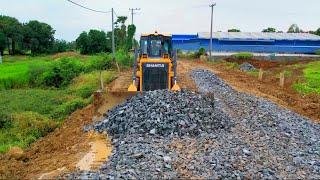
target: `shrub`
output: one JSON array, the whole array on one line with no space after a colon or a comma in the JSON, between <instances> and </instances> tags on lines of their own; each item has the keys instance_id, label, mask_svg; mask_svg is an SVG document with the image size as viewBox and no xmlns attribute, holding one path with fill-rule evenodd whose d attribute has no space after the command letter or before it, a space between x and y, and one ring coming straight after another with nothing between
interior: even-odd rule
<instances>
[{"instance_id":1,"label":"shrub","mask_svg":"<svg viewBox=\"0 0 320 180\"><path fill-rule=\"evenodd\" d=\"M198 58L199 58L203 55L205 55L206 51L204 48L201 48L198 50L199 51L195 53L195 57Z\"/></svg>"},{"instance_id":2,"label":"shrub","mask_svg":"<svg viewBox=\"0 0 320 180\"><path fill-rule=\"evenodd\" d=\"M245 52L241 52L241 53L234 54L233 57L240 60L245 60L252 59L254 57L252 53Z\"/></svg>"},{"instance_id":3,"label":"shrub","mask_svg":"<svg viewBox=\"0 0 320 180\"><path fill-rule=\"evenodd\" d=\"M109 69L113 68L113 64L111 55L105 54L100 54L99 56L95 56L89 57L89 59L87 63L85 65L85 72L89 72L97 70L102 70Z\"/></svg>"},{"instance_id":4,"label":"shrub","mask_svg":"<svg viewBox=\"0 0 320 180\"><path fill-rule=\"evenodd\" d=\"M121 66L127 67L131 67L133 65L134 57L129 55L129 54L123 51L118 51L115 56L116 60L119 64Z\"/></svg>"},{"instance_id":5,"label":"shrub","mask_svg":"<svg viewBox=\"0 0 320 180\"><path fill-rule=\"evenodd\" d=\"M79 75L80 73L84 71L85 67L83 63L79 61L72 58L62 58L57 61L53 63L50 67L43 72L40 78L39 79L36 72L35 71L32 75L31 79L37 79L38 83L49 87L54 87L58 88L69 85L73 79Z\"/></svg>"},{"instance_id":6,"label":"shrub","mask_svg":"<svg viewBox=\"0 0 320 180\"><path fill-rule=\"evenodd\" d=\"M320 55L320 49L318 50L316 50L315 53L316 55Z\"/></svg>"}]
</instances>

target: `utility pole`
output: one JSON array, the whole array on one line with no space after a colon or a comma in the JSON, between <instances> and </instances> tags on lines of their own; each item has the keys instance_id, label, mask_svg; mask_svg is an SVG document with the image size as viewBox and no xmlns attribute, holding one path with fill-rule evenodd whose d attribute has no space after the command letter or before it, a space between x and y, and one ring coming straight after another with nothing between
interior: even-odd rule
<instances>
[{"instance_id":1,"label":"utility pole","mask_svg":"<svg viewBox=\"0 0 320 180\"><path fill-rule=\"evenodd\" d=\"M120 73L120 69L118 64L115 58L115 41L114 26L114 10L112 7L112 54L113 60L115 63L117 67L119 73Z\"/></svg>"},{"instance_id":2,"label":"utility pole","mask_svg":"<svg viewBox=\"0 0 320 180\"><path fill-rule=\"evenodd\" d=\"M113 59L115 59L115 44L114 29L114 10L112 7L112 51L113 57L112 55Z\"/></svg>"},{"instance_id":3,"label":"utility pole","mask_svg":"<svg viewBox=\"0 0 320 180\"><path fill-rule=\"evenodd\" d=\"M139 11L142 9L138 8L129 8L129 9L131 12L131 17L132 23L130 24L134 25L134 16L135 12L133 11ZM132 42L132 49L134 49L134 37L133 35Z\"/></svg>"},{"instance_id":4,"label":"utility pole","mask_svg":"<svg viewBox=\"0 0 320 180\"><path fill-rule=\"evenodd\" d=\"M133 11L139 11L142 9L138 8L129 8L130 12L131 10L131 14L132 18L131 16L132 20L132 24L131 22L132 26L134 23L134 16L135 12Z\"/></svg>"},{"instance_id":5,"label":"utility pole","mask_svg":"<svg viewBox=\"0 0 320 180\"><path fill-rule=\"evenodd\" d=\"M209 58L210 60L214 60L212 56L212 52L213 40L213 36L212 38L213 34L213 9L215 5L216 7L216 3L211 4L209 7L211 7L211 22L210 37L209 52Z\"/></svg>"}]
</instances>

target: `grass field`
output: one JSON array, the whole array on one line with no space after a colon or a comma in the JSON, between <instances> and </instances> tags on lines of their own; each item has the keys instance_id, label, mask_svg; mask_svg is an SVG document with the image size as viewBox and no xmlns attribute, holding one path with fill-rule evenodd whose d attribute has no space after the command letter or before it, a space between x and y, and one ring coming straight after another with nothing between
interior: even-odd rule
<instances>
[{"instance_id":1,"label":"grass field","mask_svg":"<svg viewBox=\"0 0 320 180\"><path fill-rule=\"evenodd\" d=\"M82 56L78 54L66 54L62 55L32 57L22 56L5 56L4 63L0 65L0 102L1 106L0 111L0 152L5 152L14 146L25 148L31 143L44 136L55 129L69 115L76 110L84 107L92 102L92 93L100 87L100 71L98 71L101 67L108 69L112 68L109 55ZM102 74L105 84L110 83L116 76L115 71L109 70L103 70ZM57 82L63 85L58 88L45 84L49 80L56 82L57 77L65 81ZM121 55L117 56L121 56L123 65L128 62L123 58L129 58Z\"/></svg>"},{"instance_id":2,"label":"grass field","mask_svg":"<svg viewBox=\"0 0 320 180\"><path fill-rule=\"evenodd\" d=\"M303 75L305 80L305 82L296 84L292 87L301 93L304 94L316 93L320 94L320 61L316 61L316 62L309 63L303 71Z\"/></svg>"},{"instance_id":3,"label":"grass field","mask_svg":"<svg viewBox=\"0 0 320 180\"><path fill-rule=\"evenodd\" d=\"M29 73L30 67L35 66L46 66L50 64L50 60L47 58L38 58L30 59L32 58L12 57L7 57L5 58L4 59L4 63L0 65L0 90L3 89L7 89L18 88L27 87L29 82Z\"/></svg>"}]
</instances>

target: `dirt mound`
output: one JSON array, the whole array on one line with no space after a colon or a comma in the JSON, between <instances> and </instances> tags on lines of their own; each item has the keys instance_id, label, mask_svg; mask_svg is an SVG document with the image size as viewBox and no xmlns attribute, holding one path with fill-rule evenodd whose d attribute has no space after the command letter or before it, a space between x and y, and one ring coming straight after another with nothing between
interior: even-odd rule
<instances>
[{"instance_id":1,"label":"dirt mound","mask_svg":"<svg viewBox=\"0 0 320 180\"><path fill-rule=\"evenodd\" d=\"M69 51L71 52L68 52L58 53L52 56L53 59L56 59L64 57L79 57L83 56L79 54L80 53Z\"/></svg>"}]
</instances>

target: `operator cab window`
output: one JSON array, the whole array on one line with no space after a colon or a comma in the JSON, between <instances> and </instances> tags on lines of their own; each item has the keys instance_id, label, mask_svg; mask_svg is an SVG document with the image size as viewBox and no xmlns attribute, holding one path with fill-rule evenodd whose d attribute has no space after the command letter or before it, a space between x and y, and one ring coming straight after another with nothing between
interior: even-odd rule
<instances>
[{"instance_id":1,"label":"operator cab window","mask_svg":"<svg viewBox=\"0 0 320 180\"><path fill-rule=\"evenodd\" d=\"M151 40L150 45L150 57L161 57L161 51L162 45L161 40Z\"/></svg>"},{"instance_id":2,"label":"operator cab window","mask_svg":"<svg viewBox=\"0 0 320 180\"><path fill-rule=\"evenodd\" d=\"M141 40L141 48L142 54L148 54L148 41L146 40Z\"/></svg>"}]
</instances>

